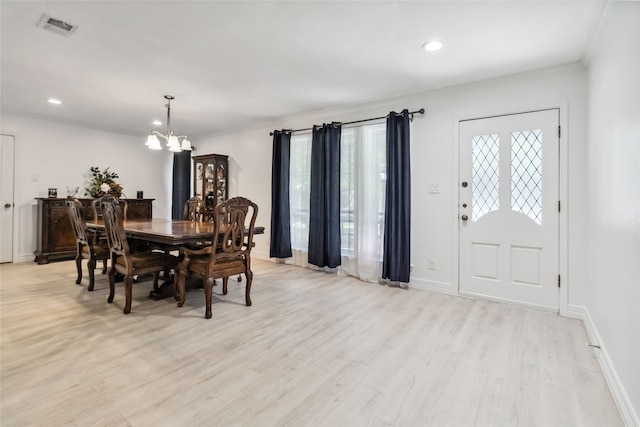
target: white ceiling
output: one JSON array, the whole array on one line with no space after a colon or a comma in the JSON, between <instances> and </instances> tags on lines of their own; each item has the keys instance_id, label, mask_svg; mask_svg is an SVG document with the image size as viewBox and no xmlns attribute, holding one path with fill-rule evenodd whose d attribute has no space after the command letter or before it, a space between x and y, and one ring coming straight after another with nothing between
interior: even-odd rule
<instances>
[{"instance_id":1,"label":"white ceiling","mask_svg":"<svg viewBox=\"0 0 640 427\"><path fill-rule=\"evenodd\" d=\"M604 3L597 1L176 1L0 1L1 112L142 136L150 132L152 119L166 121L165 94L174 95L171 114L173 131L189 135L190 139L250 127L266 126L299 114L364 103L479 80L579 61L584 57ZM79 27L69 39L35 26L43 13ZM437 53L422 52L421 45L431 39L441 40L445 46ZM45 101L50 97L59 98L64 104L55 107Z\"/></svg>"}]
</instances>

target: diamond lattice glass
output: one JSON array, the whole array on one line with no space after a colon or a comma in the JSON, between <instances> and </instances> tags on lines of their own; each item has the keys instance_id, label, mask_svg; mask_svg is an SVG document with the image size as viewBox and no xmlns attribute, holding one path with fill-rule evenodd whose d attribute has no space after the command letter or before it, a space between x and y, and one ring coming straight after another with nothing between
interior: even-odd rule
<instances>
[{"instance_id":1,"label":"diamond lattice glass","mask_svg":"<svg viewBox=\"0 0 640 427\"><path fill-rule=\"evenodd\" d=\"M542 224L542 130L529 130L511 133L511 209L525 214L538 224Z\"/></svg>"},{"instance_id":2,"label":"diamond lattice glass","mask_svg":"<svg viewBox=\"0 0 640 427\"><path fill-rule=\"evenodd\" d=\"M476 221L485 214L499 209L499 138L498 134L475 136L472 140L472 166L473 164L472 177L473 188L472 195L472 220Z\"/></svg>"}]
</instances>

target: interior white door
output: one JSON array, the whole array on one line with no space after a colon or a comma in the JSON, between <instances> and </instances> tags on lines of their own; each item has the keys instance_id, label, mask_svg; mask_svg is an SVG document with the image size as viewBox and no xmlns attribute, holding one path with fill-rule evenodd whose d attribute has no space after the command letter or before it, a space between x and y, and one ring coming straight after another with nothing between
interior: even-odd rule
<instances>
[{"instance_id":1,"label":"interior white door","mask_svg":"<svg viewBox=\"0 0 640 427\"><path fill-rule=\"evenodd\" d=\"M559 304L558 276L559 218L558 182L559 178L559 109L541 111L464 121L459 124L460 145L459 220L459 289L461 294L517 303L557 312Z\"/></svg>"},{"instance_id":2,"label":"interior white door","mask_svg":"<svg viewBox=\"0 0 640 427\"><path fill-rule=\"evenodd\" d=\"M7 135L1 135L0 150L0 164L1 168L0 177L0 255L0 262L4 263L13 261L13 225L14 203L14 137Z\"/></svg>"}]
</instances>

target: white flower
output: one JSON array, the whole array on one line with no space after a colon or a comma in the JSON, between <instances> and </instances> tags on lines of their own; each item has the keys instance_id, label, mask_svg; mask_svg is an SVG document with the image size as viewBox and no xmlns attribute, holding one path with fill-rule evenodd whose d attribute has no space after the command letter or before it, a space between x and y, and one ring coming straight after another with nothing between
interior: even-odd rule
<instances>
[{"instance_id":1,"label":"white flower","mask_svg":"<svg viewBox=\"0 0 640 427\"><path fill-rule=\"evenodd\" d=\"M105 183L102 183L100 186L100 190L105 193L108 192L109 192L110 188L109 184Z\"/></svg>"}]
</instances>

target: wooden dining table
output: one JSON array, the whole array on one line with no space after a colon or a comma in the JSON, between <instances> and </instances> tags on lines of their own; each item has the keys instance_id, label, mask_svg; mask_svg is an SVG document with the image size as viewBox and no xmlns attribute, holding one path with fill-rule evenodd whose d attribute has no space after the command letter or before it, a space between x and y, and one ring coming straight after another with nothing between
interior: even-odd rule
<instances>
[{"instance_id":1,"label":"wooden dining table","mask_svg":"<svg viewBox=\"0 0 640 427\"><path fill-rule=\"evenodd\" d=\"M183 246L207 241L211 241L215 226L214 222L206 222L152 218L148 219L127 220L123 221L124 230L128 238L150 243L169 251L176 250ZM162 299L173 296L173 276L169 276L157 291L151 291L149 298L156 300ZM95 232L104 232L104 224L101 218L96 220L87 221L87 228ZM264 227L254 227L254 234L264 234Z\"/></svg>"}]
</instances>

